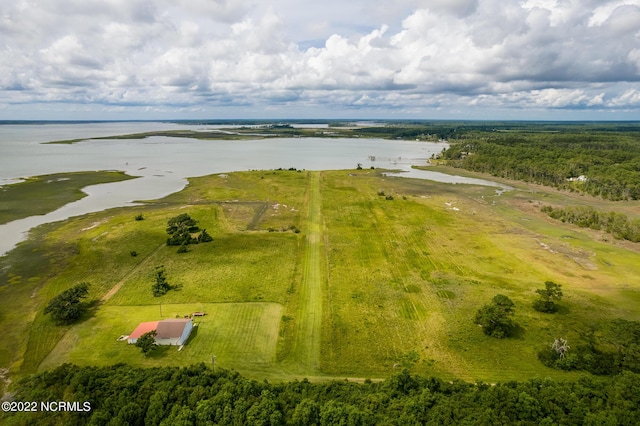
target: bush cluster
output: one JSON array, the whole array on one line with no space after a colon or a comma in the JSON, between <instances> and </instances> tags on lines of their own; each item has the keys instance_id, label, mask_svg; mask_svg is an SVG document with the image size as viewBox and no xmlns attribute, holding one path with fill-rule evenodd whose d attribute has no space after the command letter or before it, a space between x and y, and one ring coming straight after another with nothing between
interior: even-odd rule
<instances>
[{"instance_id":1,"label":"bush cluster","mask_svg":"<svg viewBox=\"0 0 640 426\"><path fill-rule=\"evenodd\" d=\"M571 206L563 208L555 208L551 206L542 206L541 211L549 215L551 218L576 225L580 227L598 230L602 230L612 235L617 239L623 239L635 242L640 242L640 219L630 220L625 214L617 212L600 212L589 206Z\"/></svg>"}]
</instances>

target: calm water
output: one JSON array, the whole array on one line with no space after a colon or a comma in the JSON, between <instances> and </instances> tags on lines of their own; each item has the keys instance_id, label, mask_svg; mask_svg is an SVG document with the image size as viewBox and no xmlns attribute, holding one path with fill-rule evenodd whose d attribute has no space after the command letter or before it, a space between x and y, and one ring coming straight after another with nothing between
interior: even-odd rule
<instances>
[{"instance_id":1,"label":"calm water","mask_svg":"<svg viewBox=\"0 0 640 426\"><path fill-rule=\"evenodd\" d=\"M187 184L186 178L210 174L255 169L295 168L310 170L354 169L360 162L365 169L370 166L411 171L410 165L425 164L432 154L439 153L446 145L435 143L372 139L344 139L298 138L236 141L209 141L181 138L155 137L139 140L98 140L81 142L71 145L41 144L46 141L116 135L157 130L181 129L204 130L220 126L197 126L152 122L123 123L103 123L20 125L0 125L0 184L9 184L25 177L60 172L95 170L121 170L140 178L127 181L91 186L83 189L89 196L46 215L22 219L0 226L0 254L4 254L25 238L28 230L38 225L109 208L130 205L136 200L155 199L180 190ZM457 177L433 172L426 179L455 183ZM496 185L491 182L466 178L464 183Z\"/></svg>"}]
</instances>

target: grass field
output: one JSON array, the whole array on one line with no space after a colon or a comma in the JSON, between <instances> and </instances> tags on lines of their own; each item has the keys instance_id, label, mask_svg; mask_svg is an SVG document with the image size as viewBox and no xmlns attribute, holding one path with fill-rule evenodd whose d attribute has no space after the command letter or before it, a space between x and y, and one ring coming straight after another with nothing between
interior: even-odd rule
<instances>
[{"instance_id":1,"label":"grass field","mask_svg":"<svg viewBox=\"0 0 640 426\"><path fill-rule=\"evenodd\" d=\"M541 365L535 354L559 336L577 344L590 327L612 318L640 320L640 265L637 245L606 239L602 234L553 221L538 210L541 204L592 202L605 209L635 211L636 204L607 202L522 184L515 190L498 195L493 188L386 177L372 170L330 172L254 171L195 178L183 191L147 205L110 210L39 228L31 239L0 260L0 297L16 303L3 303L0 318L4 341L11 343L0 349L0 367L10 367L14 374L25 374L67 362L94 365L127 362L138 365L177 365L210 361L213 354L219 366L234 368L255 378L286 379L297 377L387 377L401 368L447 378L490 381L527 379L533 377L576 377ZM169 347L145 359L138 349L115 340L141 322L159 319L161 302L164 318L204 309L208 313L182 352ZM61 291L83 280L91 284L90 299L101 302L76 325L58 328L42 312L47 301ZM501 340L487 337L472 321L477 309L500 292L516 302L517 337ZM167 220L186 211L215 238L211 243L192 246L187 254L165 245ZM547 279L561 284L565 295L558 315L546 315L530 307ZM154 267L164 265L169 283L179 287L158 299L151 294ZM138 213L146 218L135 222Z\"/></svg>"},{"instance_id":2,"label":"grass field","mask_svg":"<svg viewBox=\"0 0 640 426\"><path fill-rule=\"evenodd\" d=\"M171 304L136 306L106 306L98 310L95 316L68 331L44 360L41 369L67 362L85 365L104 365L122 362L140 366L185 365L202 362L210 364L213 355L218 366L253 369L267 368L275 363L279 324L282 314L282 306L274 303L221 303L213 304L200 303L196 304ZM145 357L138 347L117 340L120 336L129 334L140 322L179 317L190 314L195 311L204 311L208 315L194 319L195 327L187 343L181 351L174 347L162 347L154 353Z\"/></svg>"}]
</instances>

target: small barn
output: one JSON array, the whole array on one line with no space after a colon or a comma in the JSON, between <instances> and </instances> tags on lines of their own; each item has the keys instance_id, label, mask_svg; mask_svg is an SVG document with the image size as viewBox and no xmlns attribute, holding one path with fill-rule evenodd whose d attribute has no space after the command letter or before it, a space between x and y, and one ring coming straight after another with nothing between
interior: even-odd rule
<instances>
[{"instance_id":1,"label":"small barn","mask_svg":"<svg viewBox=\"0 0 640 426\"><path fill-rule=\"evenodd\" d=\"M144 334L151 331L156 330L158 325L159 321L155 321L151 322L146 322L140 323L132 333L128 336L127 340L129 344L135 344L140 337Z\"/></svg>"},{"instance_id":2,"label":"small barn","mask_svg":"<svg viewBox=\"0 0 640 426\"><path fill-rule=\"evenodd\" d=\"M168 319L159 322L156 330L157 334L155 339L157 345L183 345L188 338L192 330L193 326L191 319Z\"/></svg>"},{"instance_id":3,"label":"small barn","mask_svg":"<svg viewBox=\"0 0 640 426\"><path fill-rule=\"evenodd\" d=\"M127 339L129 344L135 344L140 336L155 329L156 333L155 340L157 345L182 345L186 342L192 331L193 324L191 319L168 319L166 320L140 323Z\"/></svg>"}]
</instances>

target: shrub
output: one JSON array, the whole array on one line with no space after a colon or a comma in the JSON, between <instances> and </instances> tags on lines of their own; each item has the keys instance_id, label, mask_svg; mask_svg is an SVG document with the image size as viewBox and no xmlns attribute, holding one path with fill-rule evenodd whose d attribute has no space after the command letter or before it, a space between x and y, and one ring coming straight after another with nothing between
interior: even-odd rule
<instances>
[{"instance_id":1,"label":"shrub","mask_svg":"<svg viewBox=\"0 0 640 426\"><path fill-rule=\"evenodd\" d=\"M557 312L558 309L554 302L538 299L534 301L532 305L535 310L540 312L547 313L553 313Z\"/></svg>"},{"instance_id":2,"label":"shrub","mask_svg":"<svg viewBox=\"0 0 640 426\"><path fill-rule=\"evenodd\" d=\"M197 238L198 242L200 242L204 243L213 241L213 239L206 231L206 229L203 229Z\"/></svg>"}]
</instances>

